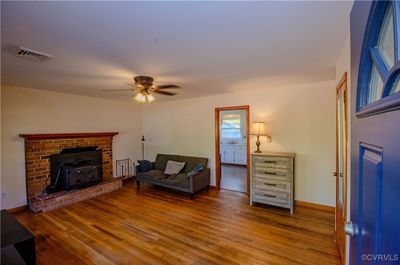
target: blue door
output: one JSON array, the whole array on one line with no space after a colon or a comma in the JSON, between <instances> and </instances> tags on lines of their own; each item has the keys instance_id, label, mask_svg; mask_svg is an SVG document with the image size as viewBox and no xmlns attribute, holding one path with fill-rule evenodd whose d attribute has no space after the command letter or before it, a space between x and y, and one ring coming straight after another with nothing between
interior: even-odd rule
<instances>
[{"instance_id":1,"label":"blue door","mask_svg":"<svg viewBox=\"0 0 400 265\"><path fill-rule=\"evenodd\" d=\"M354 235L350 237L350 264L400 264L400 109L400 1L356 1L351 12L351 97L352 103L351 122L351 201L350 218L352 222L346 225L346 233Z\"/></svg>"}]
</instances>

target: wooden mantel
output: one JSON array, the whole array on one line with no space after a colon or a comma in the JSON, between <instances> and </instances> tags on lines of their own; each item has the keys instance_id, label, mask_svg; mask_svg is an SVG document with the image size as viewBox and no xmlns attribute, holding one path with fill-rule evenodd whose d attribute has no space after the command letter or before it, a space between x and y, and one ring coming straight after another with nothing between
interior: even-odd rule
<instances>
[{"instance_id":1,"label":"wooden mantel","mask_svg":"<svg viewBox=\"0 0 400 265\"><path fill-rule=\"evenodd\" d=\"M103 137L112 137L118 134L118 132L93 132L89 133L63 133L43 134L20 134L18 135L26 140L36 140L53 139L57 139L78 138L82 138Z\"/></svg>"}]
</instances>

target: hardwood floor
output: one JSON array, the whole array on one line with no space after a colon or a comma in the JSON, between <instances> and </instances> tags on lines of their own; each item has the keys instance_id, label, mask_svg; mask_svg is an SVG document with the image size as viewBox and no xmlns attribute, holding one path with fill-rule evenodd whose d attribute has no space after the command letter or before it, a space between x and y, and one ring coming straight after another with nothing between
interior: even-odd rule
<instances>
[{"instance_id":1,"label":"hardwood floor","mask_svg":"<svg viewBox=\"0 0 400 265\"><path fill-rule=\"evenodd\" d=\"M244 166L233 165L225 164L221 164L221 188L224 189L235 191L243 192L247 192L247 168Z\"/></svg>"},{"instance_id":2,"label":"hardwood floor","mask_svg":"<svg viewBox=\"0 0 400 265\"><path fill-rule=\"evenodd\" d=\"M247 195L241 193L224 190L219 192L212 190L202 192L196 196L194 200L190 200L187 195L168 191L164 189L145 185L137 192L134 182L128 182L121 190L68 206L64 208L36 215L27 211L16 213L17 218L36 236L38 264L182 264L340 264L337 248L333 240L334 214L302 207L296 207L293 216L286 210L262 206L249 206Z\"/></svg>"}]
</instances>

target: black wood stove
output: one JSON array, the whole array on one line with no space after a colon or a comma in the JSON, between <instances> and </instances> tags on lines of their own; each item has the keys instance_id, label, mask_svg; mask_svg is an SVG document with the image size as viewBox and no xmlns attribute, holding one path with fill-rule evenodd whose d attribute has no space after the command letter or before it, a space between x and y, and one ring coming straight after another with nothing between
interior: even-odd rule
<instances>
[{"instance_id":1,"label":"black wood stove","mask_svg":"<svg viewBox=\"0 0 400 265\"><path fill-rule=\"evenodd\" d=\"M83 148L78 148L64 149L58 154L50 156L50 173L51 185L46 188L48 194L64 190L71 190L90 186L99 183L102 179L102 151L97 149L97 147L85 147Z\"/></svg>"}]
</instances>

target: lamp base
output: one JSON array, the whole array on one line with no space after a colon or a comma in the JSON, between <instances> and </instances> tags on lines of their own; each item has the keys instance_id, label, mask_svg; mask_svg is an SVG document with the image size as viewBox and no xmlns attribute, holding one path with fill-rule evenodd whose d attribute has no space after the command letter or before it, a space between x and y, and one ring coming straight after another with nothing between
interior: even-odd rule
<instances>
[{"instance_id":1,"label":"lamp base","mask_svg":"<svg viewBox=\"0 0 400 265\"><path fill-rule=\"evenodd\" d=\"M256 143L257 149L255 152L256 153L261 153L260 146L259 135L257 135L257 139Z\"/></svg>"}]
</instances>

